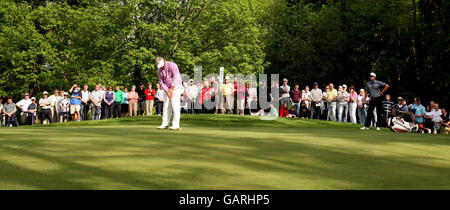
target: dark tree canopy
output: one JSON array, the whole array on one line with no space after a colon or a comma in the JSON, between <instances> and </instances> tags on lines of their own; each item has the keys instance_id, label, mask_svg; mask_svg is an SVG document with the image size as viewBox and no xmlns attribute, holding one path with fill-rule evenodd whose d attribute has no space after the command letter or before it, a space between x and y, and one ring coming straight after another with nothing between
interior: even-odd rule
<instances>
[{"instance_id":1,"label":"dark tree canopy","mask_svg":"<svg viewBox=\"0 0 450 210\"><path fill-rule=\"evenodd\" d=\"M442 104L449 105L449 77L450 44L449 28L450 2L443 0L250 0L63 0L43 1L3 0L0 5L0 97L11 96L17 98L29 91L33 95L56 88L68 89L73 83L92 85L96 83L127 86L141 82L156 81L155 56L163 56L178 63L183 72L192 75L194 65L203 66L204 74L218 73L219 67L224 66L227 73L277 73L290 79L291 84L310 85L314 82L354 85L360 89L368 79L369 72L377 72L379 79L391 84L390 94L407 98L410 102L413 97L420 96L424 101L435 100Z\"/></svg>"}]
</instances>

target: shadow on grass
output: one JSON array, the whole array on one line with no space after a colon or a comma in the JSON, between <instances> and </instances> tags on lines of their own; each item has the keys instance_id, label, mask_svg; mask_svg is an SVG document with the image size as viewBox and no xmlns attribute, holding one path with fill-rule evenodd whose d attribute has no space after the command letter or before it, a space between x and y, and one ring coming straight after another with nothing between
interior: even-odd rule
<instances>
[{"instance_id":1,"label":"shadow on grass","mask_svg":"<svg viewBox=\"0 0 450 210\"><path fill-rule=\"evenodd\" d=\"M418 151L411 151L403 157L395 154L373 155L356 148L347 148L335 143L341 139L351 140L358 144L365 143L360 147L370 150L370 146L367 142L376 141L376 144L392 141L388 139L378 138L370 133L362 135L349 135L345 133L323 132L321 128L302 129L299 136L288 137L275 133L266 126L260 126L259 122L255 122L248 128L242 127L248 123L226 121L227 126L199 122L187 123L188 128L200 125L197 129L191 128L181 132L157 131L153 128L146 129L138 126L111 127L67 127L59 129L39 129L39 134L21 133L19 129L4 135L0 149L3 153L0 164L0 180L14 184L44 189L96 189L100 188L123 189L316 189L450 189L450 170L448 155L438 154L432 156L422 154ZM45 171L33 170L8 161L9 156L28 157L51 162L57 164L61 168ZM311 143L310 138L316 138L320 142L321 137L332 139L332 144L325 146ZM291 126L283 130L275 129L276 131L294 135L297 127ZM260 177L249 181L248 174L259 174ZM450 145L440 139L436 147ZM98 167L85 162L98 163ZM427 142L419 139L414 141L420 143ZM135 167L135 169L127 169L127 165ZM239 181L239 177L247 178L243 181ZM436 159L444 163L436 164ZM381 136L388 134L384 131ZM396 146L387 145L392 148Z\"/></svg>"}]
</instances>

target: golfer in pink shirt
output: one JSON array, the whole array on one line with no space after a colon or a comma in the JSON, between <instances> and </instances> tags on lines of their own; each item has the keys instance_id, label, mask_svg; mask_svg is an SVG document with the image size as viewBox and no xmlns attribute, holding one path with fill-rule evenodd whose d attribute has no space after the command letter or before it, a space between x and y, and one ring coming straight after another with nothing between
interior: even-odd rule
<instances>
[{"instance_id":1,"label":"golfer in pink shirt","mask_svg":"<svg viewBox=\"0 0 450 210\"><path fill-rule=\"evenodd\" d=\"M183 91L182 85L182 81L180 73L177 64L173 62L167 61L161 57L156 57L156 63L158 71L159 82L164 93L163 97L165 102L164 104L163 111L162 124L157 128L160 129L181 130L180 125L180 98ZM174 115L171 128L168 128L169 124L172 113Z\"/></svg>"}]
</instances>

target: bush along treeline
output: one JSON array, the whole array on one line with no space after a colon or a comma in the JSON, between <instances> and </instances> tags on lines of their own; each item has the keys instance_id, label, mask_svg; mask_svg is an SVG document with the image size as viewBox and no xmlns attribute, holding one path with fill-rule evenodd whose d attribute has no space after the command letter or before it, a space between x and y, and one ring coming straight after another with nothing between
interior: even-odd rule
<instances>
[{"instance_id":1,"label":"bush along treeline","mask_svg":"<svg viewBox=\"0 0 450 210\"><path fill-rule=\"evenodd\" d=\"M369 72L376 72L379 78L391 85L391 94L409 99L418 96L425 100L437 100L442 104L449 105L448 82L449 78L450 42L449 29L450 1L440 0L234 0L63 0L56 1L31 0L1 0L0 7L0 97L11 96L19 99L25 91L37 96L44 90L50 91L55 88L68 89L73 83L93 85L97 83L128 86L142 82L157 81L156 68L153 61L156 56L163 56L178 63L182 72L192 76L194 66L203 66L203 74L218 73L219 67L225 67L225 73L242 74L276 73L288 78L291 84L309 85L317 81L323 85L328 82L351 84L362 88L367 80Z\"/></svg>"}]
</instances>

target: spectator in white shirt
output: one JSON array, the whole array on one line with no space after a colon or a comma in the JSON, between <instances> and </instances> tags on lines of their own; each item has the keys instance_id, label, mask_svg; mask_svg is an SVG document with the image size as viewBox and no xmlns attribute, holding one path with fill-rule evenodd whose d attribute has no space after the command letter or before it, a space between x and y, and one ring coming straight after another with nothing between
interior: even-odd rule
<instances>
[{"instance_id":1,"label":"spectator in white shirt","mask_svg":"<svg viewBox=\"0 0 450 210\"><path fill-rule=\"evenodd\" d=\"M321 89L319 89L317 81L316 83L315 81L313 90L311 90L311 119L319 119L320 117L321 109L321 105L323 94Z\"/></svg>"},{"instance_id":2,"label":"spectator in white shirt","mask_svg":"<svg viewBox=\"0 0 450 210\"><path fill-rule=\"evenodd\" d=\"M434 133L438 133L437 132L439 129L439 125L441 121L441 117L442 113L440 107L439 109L439 104L435 103L433 109L432 107L431 112L433 116L432 121L434 125Z\"/></svg>"},{"instance_id":3,"label":"spectator in white shirt","mask_svg":"<svg viewBox=\"0 0 450 210\"><path fill-rule=\"evenodd\" d=\"M304 102L305 105L308 110L310 110L311 100L312 102L311 98L311 94L309 86L305 86L305 90L306 91L302 92L302 97L301 101Z\"/></svg>"},{"instance_id":4,"label":"spectator in white shirt","mask_svg":"<svg viewBox=\"0 0 450 210\"><path fill-rule=\"evenodd\" d=\"M39 105L41 109L41 116L43 124L46 124L53 123L53 119L50 108L51 108L51 102L48 97L48 93L49 92L45 91L43 93L43 99L42 97L39 101Z\"/></svg>"},{"instance_id":5,"label":"spectator in white shirt","mask_svg":"<svg viewBox=\"0 0 450 210\"><path fill-rule=\"evenodd\" d=\"M21 109L20 120L21 124L26 125L28 121L28 107L32 102L30 98L29 97L29 93L25 93L24 99L23 99L17 103L16 104L17 107Z\"/></svg>"},{"instance_id":6,"label":"spectator in white shirt","mask_svg":"<svg viewBox=\"0 0 450 210\"><path fill-rule=\"evenodd\" d=\"M54 122L58 122L58 103L61 99L62 98L59 94L59 90L57 89L55 89L53 95L49 96L50 104L50 109L52 116L52 121Z\"/></svg>"},{"instance_id":7,"label":"spectator in white shirt","mask_svg":"<svg viewBox=\"0 0 450 210\"><path fill-rule=\"evenodd\" d=\"M189 104L188 107L190 113L195 114L196 110L195 109L195 105L196 99L198 96L198 86L196 85L195 84L193 80L189 80L189 84L187 92L189 100Z\"/></svg>"},{"instance_id":8,"label":"spectator in white shirt","mask_svg":"<svg viewBox=\"0 0 450 210\"><path fill-rule=\"evenodd\" d=\"M100 88L102 87L100 85L96 85L95 88L95 90L90 93L91 109L91 120L99 120L101 116L101 105L103 102L103 93Z\"/></svg>"},{"instance_id":9,"label":"spectator in white shirt","mask_svg":"<svg viewBox=\"0 0 450 210\"><path fill-rule=\"evenodd\" d=\"M366 120L367 114L365 104L363 104L363 100L365 95L365 90L361 88L360 93L357 97L357 105L358 115L360 122L361 125L364 125Z\"/></svg>"},{"instance_id":10,"label":"spectator in white shirt","mask_svg":"<svg viewBox=\"0 0 450 210\"><path fill-rule=\"evenodd\" d=\"M156 114L158 115L162 115L164 104L164 90L162 90L159 83L157 84L156 85L157 90L156 93L156 97L157 101L156 108Z\"/></svg>"},{"instance_id":11,"label":"spectator in white shirt","mask_svg":"<svg viewBox=\"0 0 450 210\"><path fill-rule=\"evenodd\" d=\"M290 101L290 85L289 87L287 78L284 78L283 81L283 85L275 88L280 88L280 104L284 104L285 102L289 103Z\"/></svg>"},{"instance_id":12,"label":"spectator in white shirt","mask_svg":"<svg viewBox=\"0 0 450 210\"><path fill-rule=\"evenodd\" d=\"M89 110L90 92L88 89L88 85L86 83L83 87L83 89L81 92L81 120L83 120L84 121L89 119L88 114Z\"/></svg>"}]
</instances>

